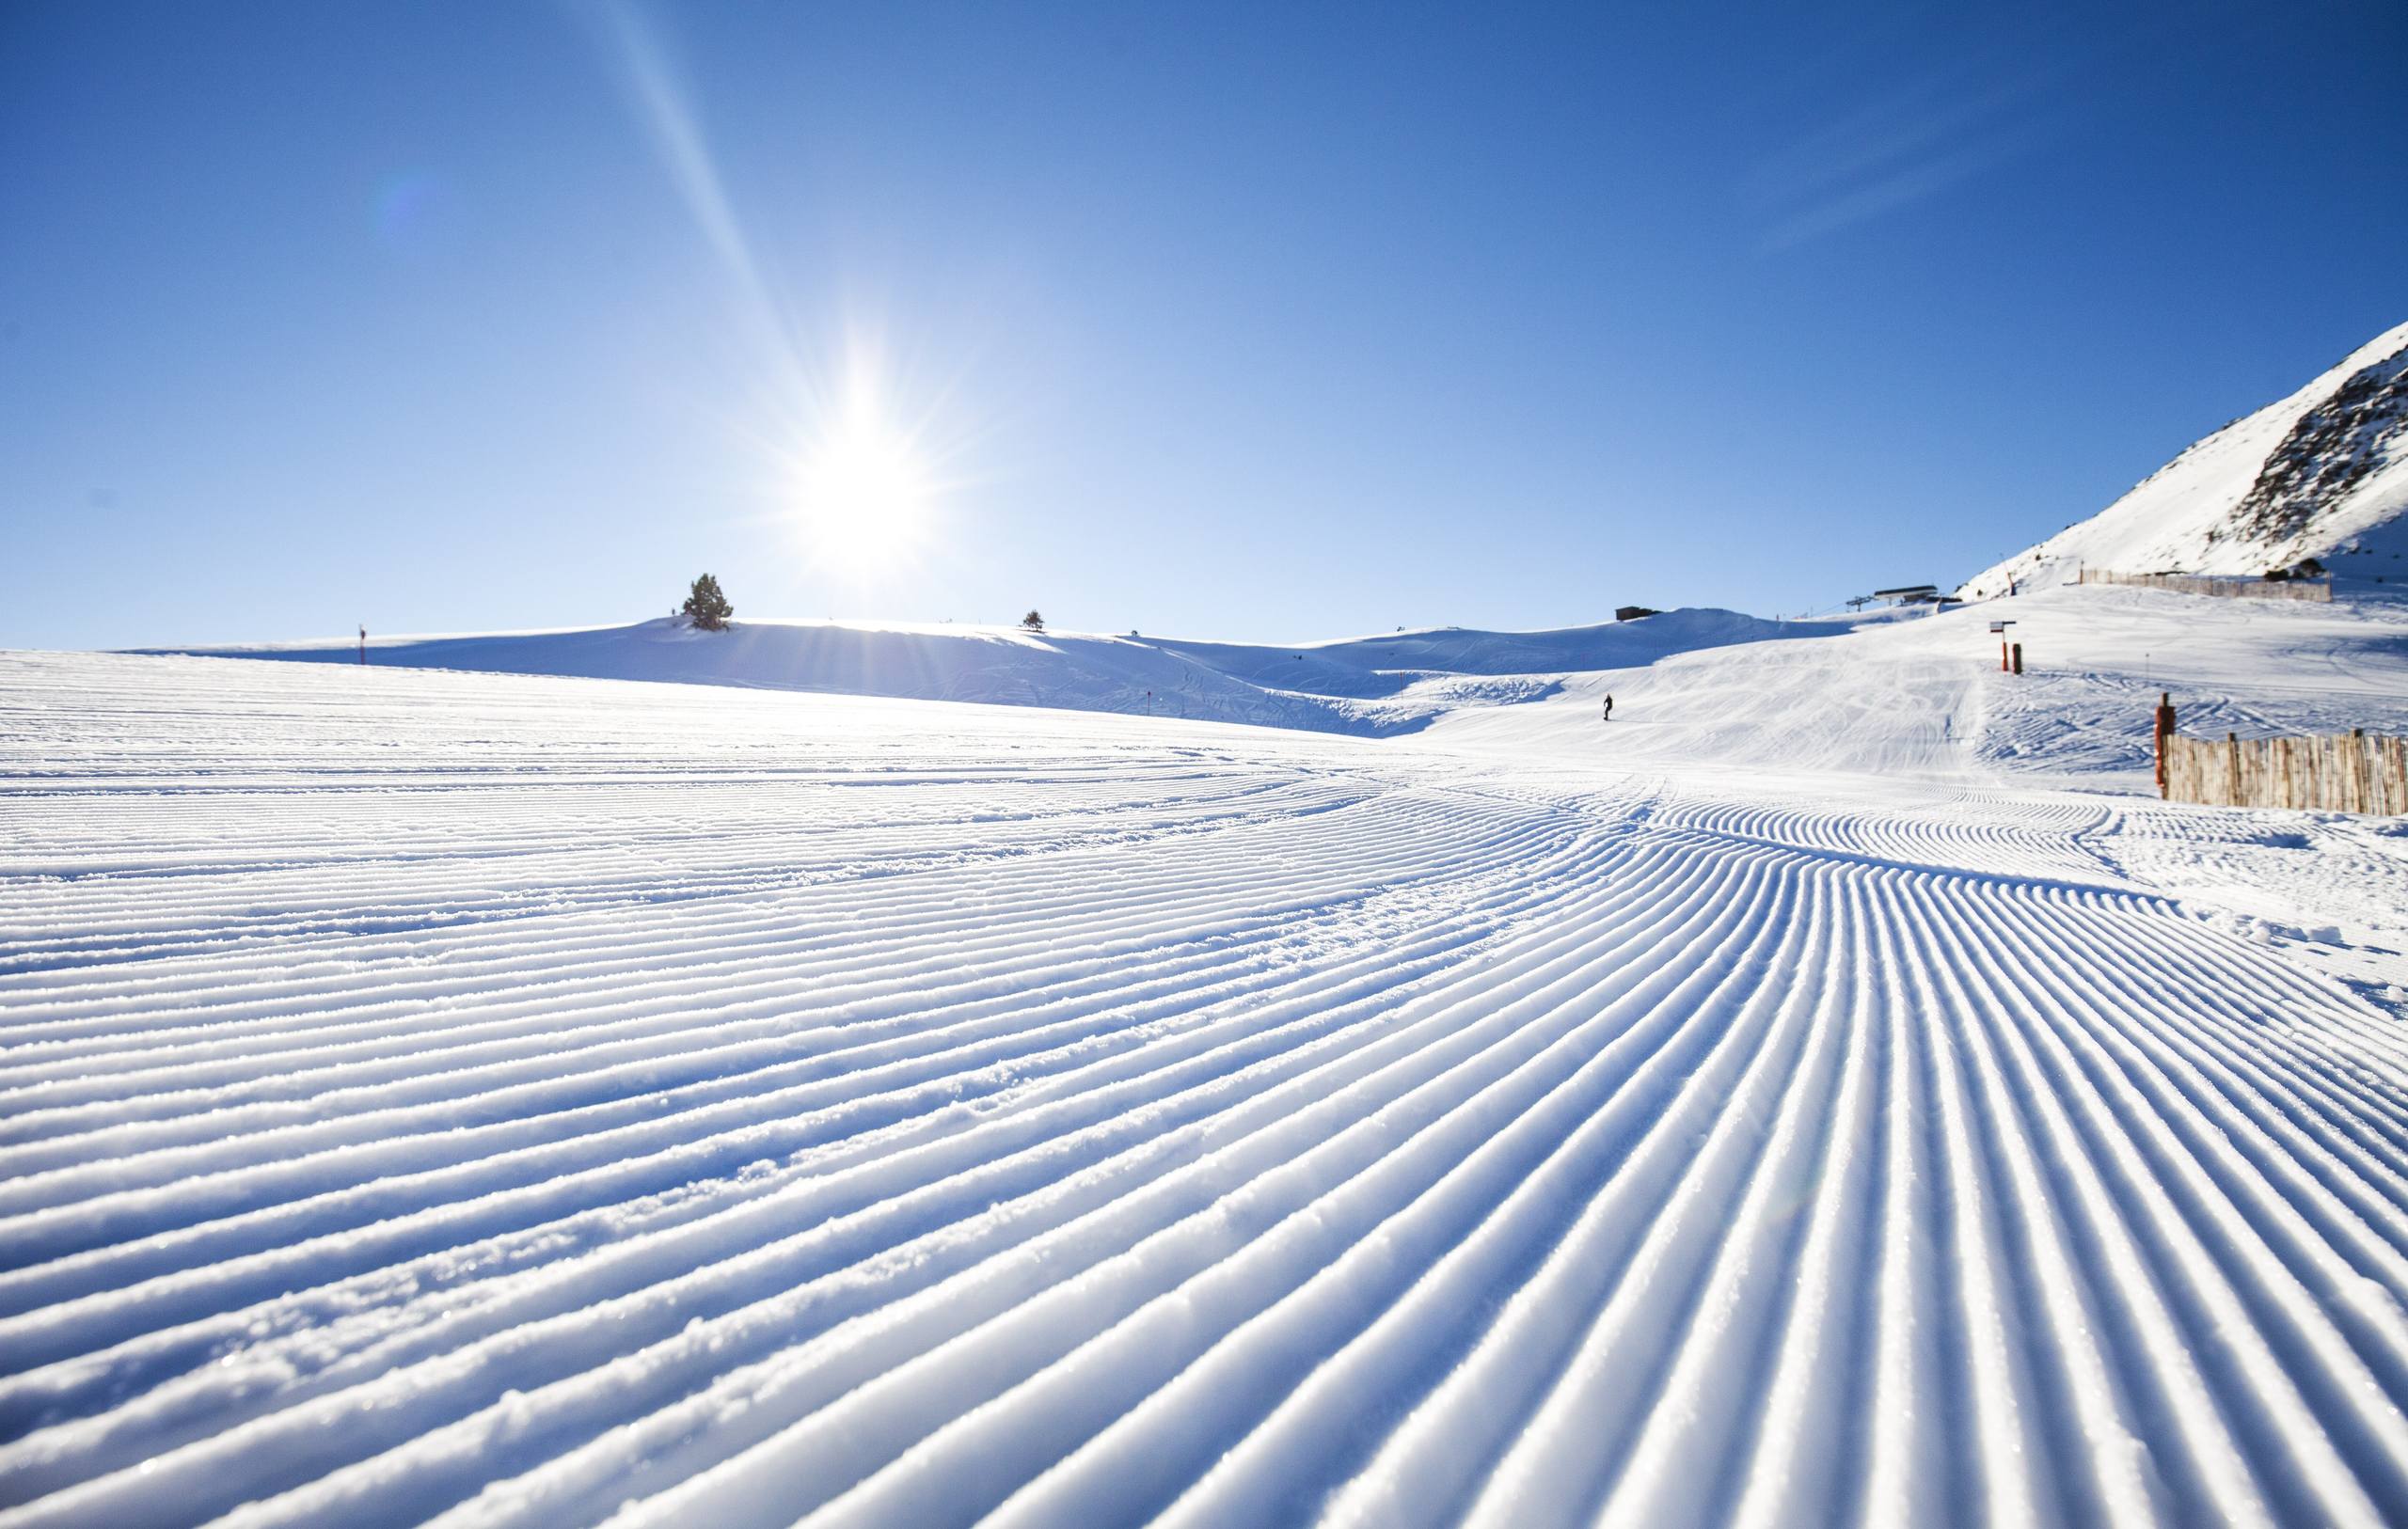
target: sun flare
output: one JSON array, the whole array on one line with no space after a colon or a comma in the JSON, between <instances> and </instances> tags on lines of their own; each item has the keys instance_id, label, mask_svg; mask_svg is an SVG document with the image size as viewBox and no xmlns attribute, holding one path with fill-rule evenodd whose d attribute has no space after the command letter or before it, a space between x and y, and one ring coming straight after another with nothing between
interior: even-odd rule
<instances>
[{"instance_id":1,"label":"sun flare","mask_svg":"<svg viewBox=\"0 0 2408 1529\"><path fill-rule=\"evenodd\" d=\"M857 410L841 420L805 454L800 465L797 504L814 560L854 574L874 572L909 555L924 537L934 494L933 480L910 439L872 414Z\"/></svg>"}]
</instances>

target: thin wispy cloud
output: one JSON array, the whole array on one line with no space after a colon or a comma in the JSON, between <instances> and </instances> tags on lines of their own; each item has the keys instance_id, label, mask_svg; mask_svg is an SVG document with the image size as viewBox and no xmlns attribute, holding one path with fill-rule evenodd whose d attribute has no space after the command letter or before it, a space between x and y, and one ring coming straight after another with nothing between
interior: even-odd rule
<instances>
[{"instance_id":1,"label":"thin wispy cloud","mask_svg":"<svg viewBox=\"0 0 2408 1529\"><path fill-rule=\"evenodd\" d=\"M1764 224L1763 245L1768 251L1794 246L1923 201L2061 135L2073 118L2065 67L2019 68L1999 59L1952 64L1840 108L1824 121L1800 132L1758 164L1741 181L1741 198Z\"/></svg>"}]
</instances>

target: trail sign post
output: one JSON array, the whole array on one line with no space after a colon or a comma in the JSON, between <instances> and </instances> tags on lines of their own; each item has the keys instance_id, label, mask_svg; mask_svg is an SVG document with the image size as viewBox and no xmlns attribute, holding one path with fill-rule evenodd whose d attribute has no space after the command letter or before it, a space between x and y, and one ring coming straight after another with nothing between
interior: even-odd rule
<instances>
[{"instance_id":1,"label":"trail sign post","mask_svg":"<svg viewBox=\"0 0 2408 1529\"><path fill-rule=\"evenodd\" d=\"M2010 645L2005 637L2006 628L2017 623L2009 621L1993 621L1989 623L1989 632L2002 638L2001 657L2001 671L2020 673L2020 645L2016 645L2016 652L2010 655Z\"/></svg>"}]
</instances>

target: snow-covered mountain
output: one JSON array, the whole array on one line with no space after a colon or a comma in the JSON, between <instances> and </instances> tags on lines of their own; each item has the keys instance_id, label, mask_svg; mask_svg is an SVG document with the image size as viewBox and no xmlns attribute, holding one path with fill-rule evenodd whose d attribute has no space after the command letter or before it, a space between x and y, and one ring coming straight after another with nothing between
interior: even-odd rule
<instances>
[{"instance_id":1,"label":"snow-covered mountain","mask_svg":"<svg viewBox=\"0 0 2408 1529\"><path fill-rule=\"evenodd\" d=\"M1965 580L1960 594L1998 594L2011 579L2027 582L2080 564L2124 573L2180 572L2255 575L2314 556L2344 575L2408 578L2408 323L2382 335L2299 390L2206 436L2099 514Z\"/></svg>"}]
</instances>

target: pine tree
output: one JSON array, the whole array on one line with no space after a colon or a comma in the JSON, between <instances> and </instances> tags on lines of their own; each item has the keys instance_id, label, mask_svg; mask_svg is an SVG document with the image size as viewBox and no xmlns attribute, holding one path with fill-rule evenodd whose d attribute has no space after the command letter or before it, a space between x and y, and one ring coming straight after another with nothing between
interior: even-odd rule
<instances>
[{"instance_id":1,"label":"pine tree","mask_svg":"<svg viewBox=\"0 0 2408 1529\"><path fill-rule=\"evenodd\" d=\"M1020 624L1024 628L1034 633L1042 633L1045 625L1042 616L1037 609L1032 608L1022 618Z\"/></svg>"},{"instance_id":2,"label":"pine tree","mask_svg":"<svg viewBox=\"0 0 2408 1529\"><path fill-rule=\"evenodd\" d=\"M724 630L735 609L725 597L713 575L705 573L693 581L689 594L681 608L681 613L691 619L697 628L707 631Z\"/></svg>"}]
</instances>

